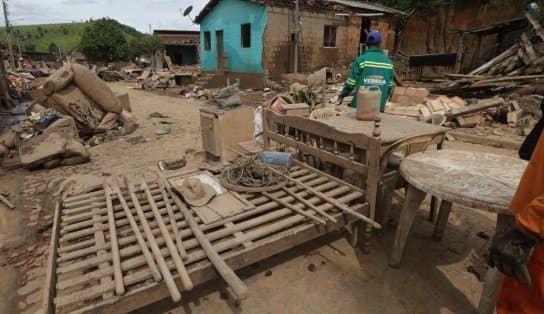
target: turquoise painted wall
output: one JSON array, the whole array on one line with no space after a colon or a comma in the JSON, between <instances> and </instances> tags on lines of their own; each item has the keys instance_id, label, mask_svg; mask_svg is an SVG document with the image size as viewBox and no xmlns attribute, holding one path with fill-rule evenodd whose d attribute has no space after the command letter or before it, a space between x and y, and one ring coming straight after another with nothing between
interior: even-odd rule
<instances>
[{"instance_id":1,"label":"turquoise painted wall","mask_svg":"<svg viewBox=\"0 0 544 314\"><path fill-rule=\"evenodd\" d=\"M224 44L224 51L228 58L228 71L233 72L256 73L263 73L262 61L263 47L263 36L267 21L267 15L266 6L241 0L221 0L205 18L201 22L200 28L201 44L201 70L207 72L212 72L216 71L217 64L216 49L216 31L223 30ZM241 25L251 23L251 47L247 48L242 48L241 43ZM211 45L209 52L205 50L204 32L210 31Z\"/></svg>"}]
</instances>

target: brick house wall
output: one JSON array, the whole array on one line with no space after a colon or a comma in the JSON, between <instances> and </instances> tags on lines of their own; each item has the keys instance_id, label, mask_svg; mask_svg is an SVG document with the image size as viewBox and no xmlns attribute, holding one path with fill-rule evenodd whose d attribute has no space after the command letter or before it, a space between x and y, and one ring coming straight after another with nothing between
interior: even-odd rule
<instances>
[{"instance_id":1,"label":"brick house wall","mask_svg":"<svg viewBox=\"0 0 544 314\"><path fill-rule=\"evenodd\" d=\"M304 55L299 56L299 70L304 71L312 71L324 67L336 67L349 65L357 56L359 47L362 17L356 16L336 16L332 12L302 10L301 15L301 37ZM294 67L294 49L291 35L294 31L293 8L273 6L267 5L268 21L263 38L263 68L266 74L270 75L293 72ZM372 18L371 29L379 29L384 35L384 48L392 51L394 47L396 18L392 15L383 15L385 16ZM337 27L336 42L336 48L324 47L324 33L325 25L332 25Z\"/></svg>"}]
</instances>

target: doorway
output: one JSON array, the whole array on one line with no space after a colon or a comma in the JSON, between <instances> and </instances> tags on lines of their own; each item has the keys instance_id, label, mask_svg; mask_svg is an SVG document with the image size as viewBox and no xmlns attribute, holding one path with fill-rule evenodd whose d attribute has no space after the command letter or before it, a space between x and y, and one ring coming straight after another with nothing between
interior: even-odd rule
<instances>
[{"instance_id":1,"label":"doorway","mask_svg":"<svg viewBox=\"0 0 544 314\"><path fill-rule=\"evenodd\" d=\"M217 57L216 55L217 61L216 59L217 69L215 69L219 72L223 72L224 62L224 49L223 34L223 30L218 30L220 31L216 31L216 47Z\"/></svg>"},{"instance_id":2,"label":"doorway","mask_svg":"<svg viewBox=\"0 0 544 314\"><path fill-rule=\"evenodd\" d=\"M371 25L371 19L367 17L362 17L362 20L360 34L360 38L358 50L358 55L360 55L366 51L367 50L367 46L366 42L367 40L367 36L370 31Z\"/></svg>"}]
</instances>

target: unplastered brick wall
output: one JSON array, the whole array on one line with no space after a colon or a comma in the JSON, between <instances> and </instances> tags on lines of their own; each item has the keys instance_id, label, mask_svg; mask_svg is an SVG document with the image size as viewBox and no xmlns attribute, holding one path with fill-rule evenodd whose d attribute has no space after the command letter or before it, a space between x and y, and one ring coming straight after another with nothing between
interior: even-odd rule
<instances>
[{"instance_id":1,"label":"unplastered brick wall","mask_svg":"<svg viewBox=\"0 0 544 314\"><path fill-rule=\"evenodd\" d=\"M306 11L301 11L301 29L303 49L300 56L299 65L309 71L325 67L345 66L352 62L357 55L359 43L361 24L361 18L354 16L349 17L343 16L335 16L333 12ZM293 13L291 8L268 6L268 22L265 30L264 41L263 64L266 73L273 74L292 72L294 63L294 49L291 35L294 30ZM336 48L324 48L324 33L325 25L332 25L337 27L336 40Z\"/></svg>"},{"instance_id":2,"label":"unplastered brick wall","mask_svg":"<svg viewBox=\"0 0 544 314\"><path fill-rule=\"evenodd\" d=\"M379 30L382 35L382 48L389 51L389 55L392 57L395 43L395 30L396 20L395 16L391 15L385 15L385 16L377 18L371 20L371 30Z\"/></svg>"}]
</instances>

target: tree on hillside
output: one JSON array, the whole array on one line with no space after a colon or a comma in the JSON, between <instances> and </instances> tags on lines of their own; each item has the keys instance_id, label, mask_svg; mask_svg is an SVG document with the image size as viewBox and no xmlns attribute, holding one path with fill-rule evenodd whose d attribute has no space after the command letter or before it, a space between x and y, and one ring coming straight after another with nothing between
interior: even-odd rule
<instances>
[{"instance_id":1,"label":"tree on hillside","mask_svg":"<svg viewBox=\"0 0 544 314\"><path fill-rule=\"evenodd\" d=\"M122 32L110 19L101 19L95 21L84 29L82 37L78 48L92 61L115 61L124 58L127 44Z\"/></svg>"},{"instance_id":2,"label":"tree on hillside","mask_svg":"<svg viewBox=\"0 0 544 314\"><path fill-rule=\"evenodd\" d=\"M148 35L141 36L135 37L130 40L128 46L128 55L131 60L135 57L146 56L152 56L157 50L161 50L165 47L162 39L156 36Z\"/></svg>"}]
</instances>

